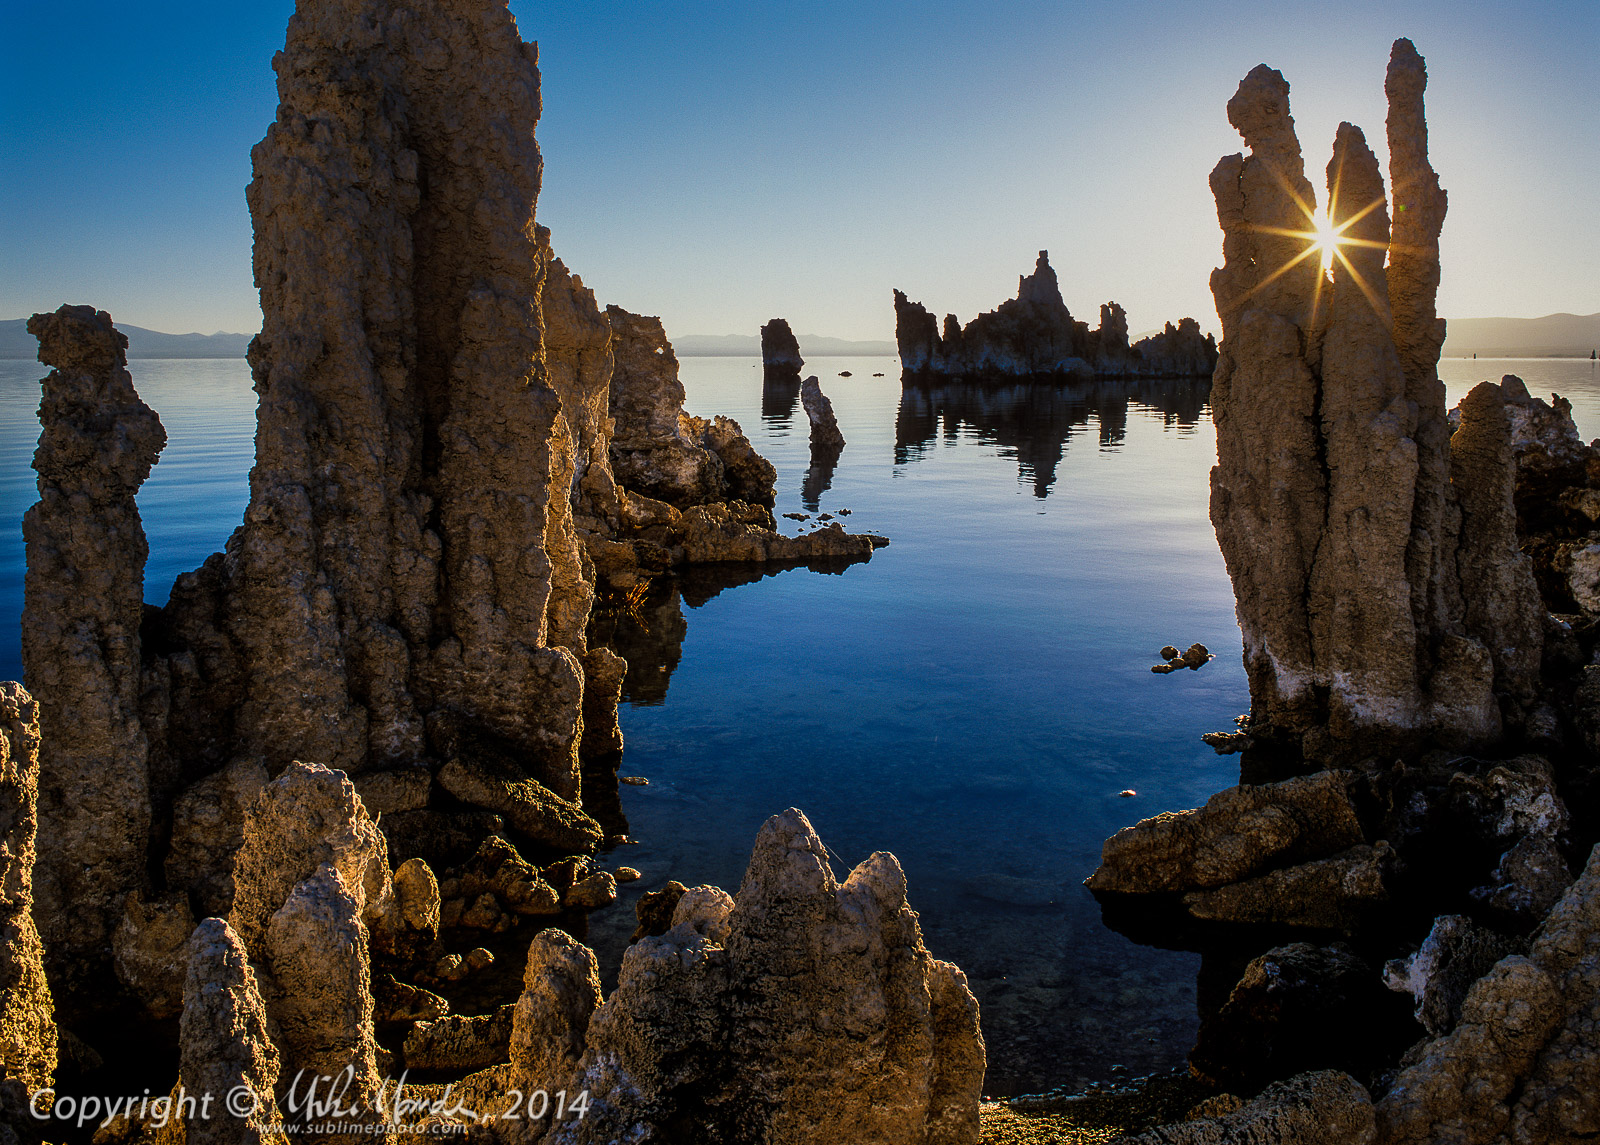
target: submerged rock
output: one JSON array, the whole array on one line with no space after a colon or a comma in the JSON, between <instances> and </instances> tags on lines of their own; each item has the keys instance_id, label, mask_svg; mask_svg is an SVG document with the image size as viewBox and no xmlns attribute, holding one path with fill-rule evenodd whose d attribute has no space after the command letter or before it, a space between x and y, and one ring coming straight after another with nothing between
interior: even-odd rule
<instances>
[{"instance_id":1,"label":"submerged rock","mask_svg":"<svg viewBox=\"0 0 1600 1145\"><path fill-rule=\"evenodd\" d=\"M1379 167L1358 128L1341 125L1327 178L1340 188L1332 220L1353 242L1343 247L1328 286L1306 237L1313 194L1288 109L1288 83L1263 64L1248 75L1227 107L1252 154L1224 157L1210 177L1224 234L1225 265L1211 277L1225 336L1211 394L1219 437L1210 511L1235 589L1257 740L1272 737L1315 760L1338 761L1436 736L1452 745L1491 742L1501 734L1501 704L1529 705L1538 684L1542 610L1529 565L1518 549L1512 500L1515 472L1510 422L1497 395L1480 386L1462 403L1460 427L1451 435L1436 366L1444 325L1433 313L1445 197L1427 160L1422 105L1425 70L1410 41L1396 41L1387 82L1393 200L1402 207L1391 230Z\"/></svg>"}]
</instances>

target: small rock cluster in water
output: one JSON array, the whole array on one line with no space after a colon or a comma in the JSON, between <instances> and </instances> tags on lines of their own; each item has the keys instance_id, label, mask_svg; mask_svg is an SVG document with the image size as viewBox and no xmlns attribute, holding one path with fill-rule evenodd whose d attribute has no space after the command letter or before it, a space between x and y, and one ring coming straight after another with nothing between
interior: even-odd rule
<instances>
[{"instance_id":1,"label":"small rock cluster in water","mask_svg":"<svg viewBox=\"0 0 1600 1145\"><path fill-rule=\"evenodd\" d=\"M1186 650L1180 654L1176 647L1169 645L1162 648L1158 654L1165 662L1151 667L1153 673L1164 674L1185 668L1197 670L1214 658L1204 644L1194 643Z\"/></svg>"}]
</instances>

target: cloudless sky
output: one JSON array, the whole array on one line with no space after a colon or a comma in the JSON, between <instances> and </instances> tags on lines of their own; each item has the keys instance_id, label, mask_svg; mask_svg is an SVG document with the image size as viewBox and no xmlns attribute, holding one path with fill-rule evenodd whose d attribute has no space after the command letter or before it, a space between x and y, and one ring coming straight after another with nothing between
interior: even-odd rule
<instances>
[{"instance_id":1,"label":"cloudless sky","mask_svg":"<svg viewBox=\"0 0 1600 1145\"><path fill-rule=\"evenodd\" d=\"M538 211L563 259L607 302L665 317L669 334L746 332L781 314L799 331L859 339L892 337L891 287L965 319L1011 295L1040 248L1049 248L1070 309L1093 324L1101 301L1122 301L1134 332L1189 314L1216 328L1207 279L1222 247L1206 178L1219 156L1242 149L1223 108L1243 74L1263 61L1285 73L1311 179L1320 189L1336 123L1357 122L1385 163L1383 81L1391 40L1410 35L1428 61L1432 158L1450 195L1439 310L1455 317L1600 312L1600 4L1595 0L1308 3L1213 0L1179 4L1024 0L812 1L807 3L511 2L524 38L540 41L545 113L538 132L547 167ZM250 271L249 154L275 113L271 57L282 45L291 2L5 0L0 12L0 319L87 301L132 324L174 332L255 331L260 319Z\"/></svg>"}]
</instances>

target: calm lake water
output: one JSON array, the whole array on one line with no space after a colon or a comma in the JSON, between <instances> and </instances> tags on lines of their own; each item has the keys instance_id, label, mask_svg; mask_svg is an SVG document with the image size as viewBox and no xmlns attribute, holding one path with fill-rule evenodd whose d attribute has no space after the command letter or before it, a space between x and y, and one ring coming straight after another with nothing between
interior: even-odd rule
<instances>
[{"instance_id":1,"label":"calm lake water","mask_svg":"<svg viewBox=\"0 0 1600 1145\"><path fill-rule=\"evenodd\" d=\"M838 575L795 569L743 584L739 576L698 575L651 601L624 651L632 665L621 719L628 746L621 773L649 777L649 787L623 786L621 800L638 844L609 856L644 872L616 906L593 916L589 935L613 979L639 894L669 879L737 888L754 834L767 816L791 805L804 809L836 857L839 876L874 850L891 850L903 863L931 952L964 968L981 1003L990 1063L987 1092L1014 1093L1104 1078L1117 1062L1136 1074L1181 1064L1194 1036L1197 956L1140 947L1105 928L1081 881L1095 866L1104 837L1145 815L1196 804L1237 780L1236 764L1198 742L1248 707L1231 591L1205 510L1215 446L1204 384L1173 383L975 390L958 386L902 391L892 358L813 360L848 443L832 474L809 473L805 414L763 397L759 365L748 358L684 358L690 412L732 415L779 471L778 513L849 511L846 527L886 534L893 544ZM244 361L134 361L134 383L168 428L169 446L139 500L151 546L146 598L161 604L174 577L219 548L241 516L252 449L254 401ZM37 435L38 363L0 361L0 679L18 676L17 623L22 593L21 513L35 498L29 460ZM1588 361L1444 361L1452 403L1475 382L1517 372L1535 394L1568 396L1585 437L1600 436L1600 373ZM1150 674L1159 647L1204 642L1218 658L1200 672Z\"/></svg>"}]
</instances>

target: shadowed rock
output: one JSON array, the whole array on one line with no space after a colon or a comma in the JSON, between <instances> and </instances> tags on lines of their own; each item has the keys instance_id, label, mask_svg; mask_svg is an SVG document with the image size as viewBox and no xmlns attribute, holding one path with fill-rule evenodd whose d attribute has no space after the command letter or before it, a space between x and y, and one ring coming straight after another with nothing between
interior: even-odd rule
<instances>
[{"instance_id":1,"label":"shadowed rock","mask_svg":"<svg viewBox=\"0 0 1600 1145\"><path fill-rule=\"evenodd\" d=\"M156 414L138 398L126 367L126 337L115 330L108 313L65 305L53 314L34 315L27 327L40 341L39 358L54 369L43 381L40 440L34 460L40 499L23 517L27 567L21 639L23 667L39 702L40 748L37 914L54 986L69 1015L107 993L114 982L108 953L126 896L147 886L146 855L151 827L148 740L139 718L143 568L148 549L134 497L167 440Z\"/></svg>"},{"instance_id":2,"label":"shadowed rock","mask_svg":"<svg viewBox=\"0 0 1600 1145\"><path fill-rule=\"evenodd\" d=\"M1593 851L1585 870L1535 933L1527 954L1506 956L1468 990L1452 1032L1413 1049L1388 1094L1378 1104L1379 1142L1397 1145L1448 1140L1473 1145L1502 1141L1531 1142L1576 1141L1587 1135L1600 1116L1600 1056L1595 1053L1597 1009L1600 1005L1600 849Z\"/></svg>"},{"instance_id":3,"label":"shadowed rock","mask_svg":"<svg viewBox=\"0 0 1600 1145\"><path fill-rule=\"evenodd\" d=\"M800 371L804 364L797 341L785 319L776 318L761 327L761 341L764 381L783 381L791 378L798 380Z\"/></svg>"},{"instance_id":4,"label":"shadowed rock","mask_svg":"<svg viewBox=\"0 0 1600 1145\"><path fill-rule=\"evenodd\" d=\"M1282 76L1262 65L1248 75L1227 107L1252 154L1224 158L1211 175L1227 261L1211 278L1225 337L1211 395L1219 439L1210 513L1234 584L1252 694L1252 736L1328 762L1432 735L1452 744L1488 743L1501 734L1501 703L1528 705L1537 682L1541 609L1527 561L1518 552L1511 498L1514 476L1508 421L1499 404L1480 393L1462 404L1461 427L1451 438L1435 367L1442 332L1433 314L1438 229L1445 203L1426 158L1421 62L1407 41L1398 41L1390 68L1390 143L1396 200L1406 220L1392 236L1381 174L1358 128L1341 124L1328 170L1331 221L1345 236L1329 283L1307 238L1314 193L1306 178ZM1391 280L1402 302L1391 307Z\"/></svg>"}]
</instances>

